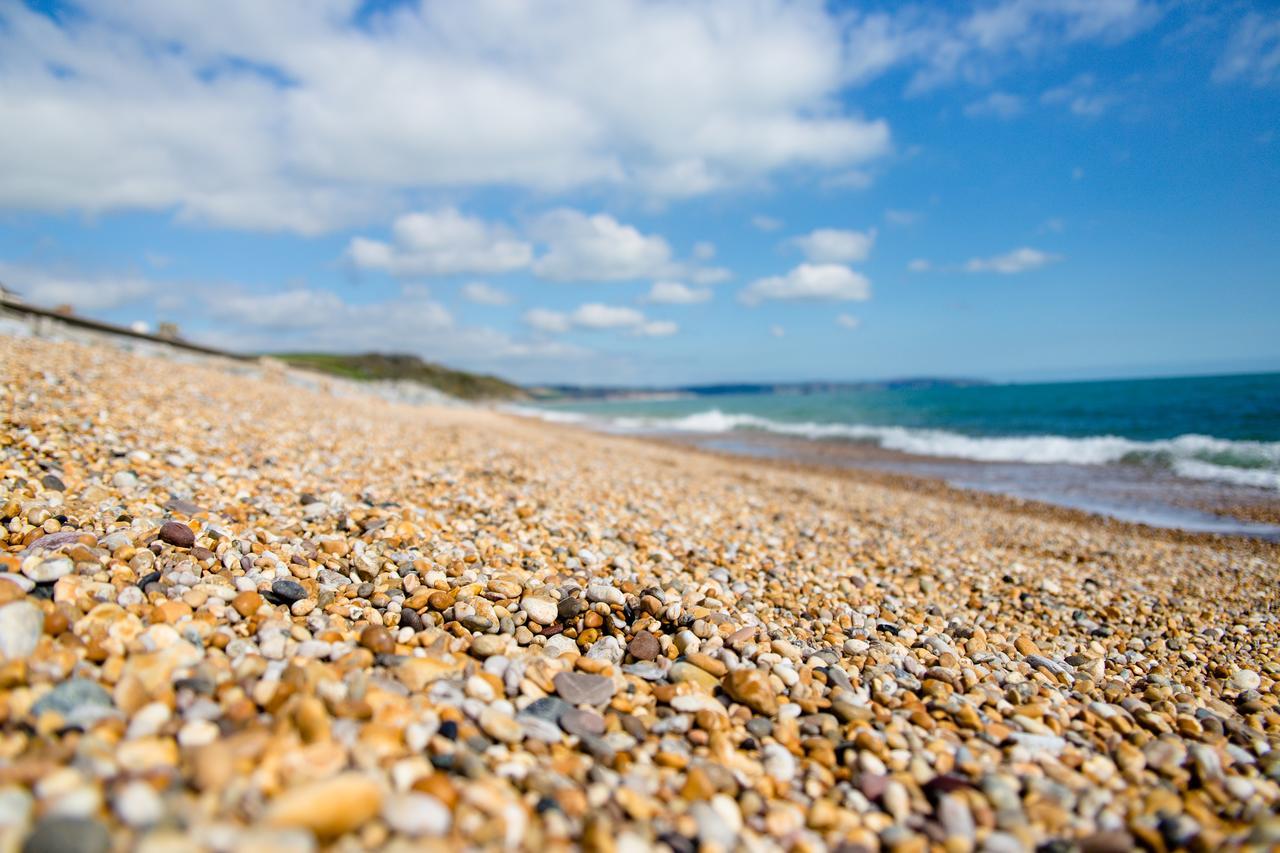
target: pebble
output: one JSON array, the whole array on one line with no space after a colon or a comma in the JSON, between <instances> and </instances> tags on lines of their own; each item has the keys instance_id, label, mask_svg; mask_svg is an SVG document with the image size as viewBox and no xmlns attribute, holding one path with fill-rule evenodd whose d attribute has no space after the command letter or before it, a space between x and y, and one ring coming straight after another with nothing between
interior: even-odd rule
<instances>
[{"instance_id":1,"label":"pebble","mask_svg":"<svg viewBox=\"0 0 1280 853\"><path fill-rule=\"evenodd\" d=\"M331 778L304 784L287 790L270 802L264 817L265 826L274 827L295 827L309 830L321 839L333 839L359 827L379 814L382 801L382 791L376 782L362 773L346 772Z\"/></svg>"},{"instance_id":2,"label":"pebble","mask_svg":"<svg viewBox=\"0 0 1280 853\"><path fill-rule=\"evenodd\" d=\"M557 603L547 598L532 596L528 596L521 601L520 608L528 617L533 622L546 627L556 622L558 618L558 608Z\"/></svg>"},{"instance_id":3,"label":"pebble","mask_svg":"<svg viewBox=\"0 0 1280 853\"><path fill-rule=\"evenodd\" d=\"M559 715L558 723L568 734L580 736L599 736L605 732L605 721L599 714L573 707L568 707Z\"/></svg>"},{"instance_id":4,"label":"pebble","mask_svg":"<svg viewBox=\"0 0 1280 853\"><path fill-rule=\"evenodd\" d=\"M31 656L36 649L44 627L44 612L32 602L25 600L19 600L0 606L0 658L7 660L22 660Z\"/></svg>"},{"instance_id":5,"label":"pebble","mask_svg":"<svg viewBox=\"0 0 1280 853\"><path fill-rule=\"evenodd\" d=\"M190 548L194 546L195 536L190 527L180 522L168 521L161 525L158 535L160 540L180 548Z\"/></svg>"},{"instance_id":6,"label":"pebble","mask_svg":"<svg viewBox=\"0 0 1280 853\"><path fill-rule=\"evenodd\" d=\"M30 560L23 563L22 572L32 581L43 584L52 583L74 572L74 564L70 559L60 556L39 560Z\"/></svg>"},{"instance_id":7,"label":"pebble","mask_svg":"<svg viewBox=\"0 0 1280 853\"><path fill-rule=\"evenodd\" d=\"M101 822L90 818L50 815L39 820L22 846L23 853L108 853L112 847L110 833Z\"/></svg>"},{"instance_id":8,"label":"pebble","mask_svg":"<svg viewBox=\"0 0 1280 853\"><path fill-rule=\"evenodd\" d=\"M281 579L273 582L271 589L273 594L285 604L291 605L295 602L306 599L308 594L302 584L288 579Z\"/></svg>"},{"instance_id":9,"label":"pebble","mask_svg":"<svg viewBox=\"0 0 1280 853\"><path fill-rule=\"evenodd\" d=\"M650 661L658 657L661 651L660 643L653 634L645 630L639 630L633 637L627 647L627 651L638 661Z\"/></svg>"},{"instance_id":10,"label":"pebble","mask_svg":"<svg viewBox=\"0 0 1280 853\"><path fill-rule=\"evenodd\" d=\"M424 793L408 792L390 796L384 802L382 808L382 818L393 831L415 838L426 836L443 836L450 830L452 815L448 808L436 798Z\"/></svg>"},{"instance_id":11,"label":"pebble","mask_svg":"<svg viewBox=\"0 0 1280 853\"><path fill-rule=\"evenodd\" d=\"M778 713L779 705L776 694L766 675L757 669L745 668L731 671L724 678L722 683L726 693L736 701L766 716L771 716Z\"/></svg>"},{"instance_id":12,"label":"pebble","mask_svg":"<svg viewBox=\"0 0 1280 853\"><path fill-rule=\"evenodd\" d=\"M1232 674L1228 683L1231 689L1237 691L1257 690L1261 684L1261 679L1258 673L1254 671L1246 669L1239 669Z\"/></svg>"},{"instance_id":13,"label":"pebble","mask_svg":"<svg viewBox=\"0 0 1280 853\"><path fill-rule=\"evenodd\" d=\"M95 722L113 709L112 696L96 681L86 678L73 678L57 685L34 703L31 708L31 716L36 719L45 713L56 712L68 723L82 728Z\"/></svg>"},{"instance_id":14,"label":"pebble","mask_svg":"<svg viewBox=\"0 0 1280 853\"><path fill-rule=\"evenodd\" d=\"M616 690L613 680L603 676L573 672L561 672L554 677L554 686L561 699L572 705L602 705L610 701Z\"/></svg>"}]
</instances>

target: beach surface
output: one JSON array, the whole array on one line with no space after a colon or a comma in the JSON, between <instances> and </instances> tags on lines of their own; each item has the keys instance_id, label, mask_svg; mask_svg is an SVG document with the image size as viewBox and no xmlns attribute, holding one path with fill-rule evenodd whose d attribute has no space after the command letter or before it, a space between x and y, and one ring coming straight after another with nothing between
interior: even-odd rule
<instances>
[{"instance_id":1,"label":"beach surface","mask_svg":"<svg viewBox=\"0 0 1280 853\"><path fill-rule=\"evenodd\" d=\"M7 537L0 564L0 849L288 850L458 847L618 850L1028 850L1051 841L1090 850L1268 848L1280 843L1280 548L1264 541L1166 532L950 489L606 435L476 409L404 405L266 367L134 356L109 347L0 337L0 515Z\"/></svg>"}]
</instances>

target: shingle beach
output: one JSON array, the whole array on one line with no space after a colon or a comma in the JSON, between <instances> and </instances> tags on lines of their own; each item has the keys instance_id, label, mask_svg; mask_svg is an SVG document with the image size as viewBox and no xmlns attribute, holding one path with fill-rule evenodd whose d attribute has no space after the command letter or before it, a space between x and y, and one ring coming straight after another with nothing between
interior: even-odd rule
<instances>
[{"instance_id":1,"label":"shingle beach","mask_svg":"<svg viewBox=\"0 0 1280 853\"><path fill-rule=\"evenodd\" d=\"M1129 527L1008 511L992 505L548 425L479 409L414 406L289 384L273 370L146 358L103 347L0 337L0 515L6 534L0 569L0 850L270 850L461 849L970 851L1273 848L1280 843L1280 567L1273 547L1223 540L1173 541Z\"/></svg>"}]
</instances>

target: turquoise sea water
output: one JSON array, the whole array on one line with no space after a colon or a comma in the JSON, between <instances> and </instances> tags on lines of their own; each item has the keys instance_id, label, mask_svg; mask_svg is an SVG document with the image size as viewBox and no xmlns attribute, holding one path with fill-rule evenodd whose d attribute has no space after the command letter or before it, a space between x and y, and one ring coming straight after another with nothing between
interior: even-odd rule
<instances>
[{"instance_id":1,"label":"turquoise sea water","mask_svg":"<svg viewBox=\"0 0 1280 853\"><path fill-rule=\"evenodd\" d=\"M1280 490L1280 373L1250 375L960 387L851 390L831 393L713 396L692 398L551 404L539 408L541 416L554 420L577 421L616 431L719 434L753 432L823 440L865 442L912 455L996 463L1139 466L1167 471L1181 478L1221 482L1267 490Z\"/></svg>"}]
</instances>

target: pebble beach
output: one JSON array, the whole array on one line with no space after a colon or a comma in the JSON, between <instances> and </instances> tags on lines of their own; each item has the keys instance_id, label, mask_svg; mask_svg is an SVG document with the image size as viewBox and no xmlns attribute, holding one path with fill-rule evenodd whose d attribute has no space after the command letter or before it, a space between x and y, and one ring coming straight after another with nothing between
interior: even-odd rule
<instances>
[{"instance_id":1,"label":"pebble beach","mask_svg":"<svg viewBox=\"0 0 1280 853\"><path fill-rule=\"evenodd\" d=\"M0 337L0 817L0 850L281 851L399 849L934 851L1273 849L1280 845L1280 560L1276 546L1225 538L1157 537L1131 526L1017 511L955 493L924 493L819 470L797 470L535 422L476 408L411 405L293 384L271 369L142 357L105 346Z\"/></svg>"}]
</instances>

